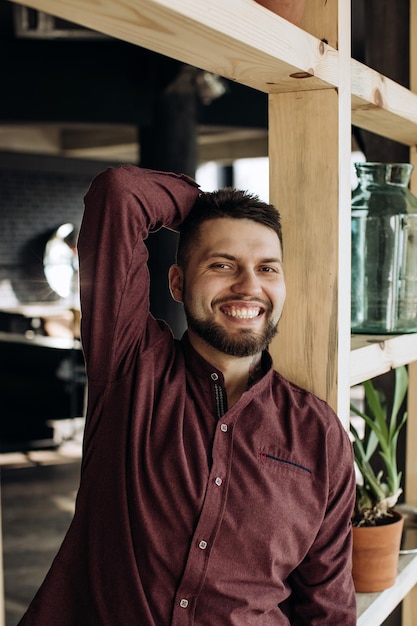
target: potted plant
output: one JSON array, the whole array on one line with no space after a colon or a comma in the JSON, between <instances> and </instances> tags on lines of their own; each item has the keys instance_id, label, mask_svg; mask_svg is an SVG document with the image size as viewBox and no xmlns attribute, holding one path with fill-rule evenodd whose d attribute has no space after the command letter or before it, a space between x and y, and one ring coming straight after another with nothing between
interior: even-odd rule
<instances>
[{"instance_id":1,"label":"potted plant","mask_svg":"<svg viewBox=\"0 0 417 626\"><path fill-rule=\"evenodd\" d=\"M406 367L402 366L395 369L395 384L393 401L390 413L385 395L377 391L371 381L365 381L364 386L367 413L352 405L352 412L364 419L364 433L362 437L351 422L350 430L353 438L354 459L359 475L356 491L355 507L352 518L353 534L353 576L356 590L364 592L380 591L394 584L397 572L398 559L403 523L401 515L395 511L395 506L402 491L401 484L402 472L398 470L397 451L399 434L407 419L407 412L400 416L400 410L408 388L408 376ZM372 564L372 546L373 536L383 541L375 550L376 563ZM376 471L370 461L379 455L381 468ZM384 560L391 570L385 574L383 569ZM371 581L371 574L376 574L376 581ZM388 538L393 531L394 538Z\"/></svg>"}]
</instances>

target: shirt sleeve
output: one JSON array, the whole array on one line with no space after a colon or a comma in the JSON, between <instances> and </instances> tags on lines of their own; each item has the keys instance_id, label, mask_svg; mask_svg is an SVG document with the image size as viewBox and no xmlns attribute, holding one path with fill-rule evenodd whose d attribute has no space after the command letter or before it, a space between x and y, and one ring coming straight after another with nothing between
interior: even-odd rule
<instances>
[{"instance_id":1,"label":"shirt sleeve","mask_svg":"<svg viewBox=\"0 0 417 626\"><path fill-rule=\"evenodd\" d=\"M356 600L351 571L352 540L351 535L351 520L354 503L356 482L351 442L346 433L340 425L338 437L333 428L324 448L328 456L329 470L329 491L326 511L319 531L307 555L291 576L292 594L290 600L290 621L293 626L334 626L338 624L345 626L356 626Z\"/></svg>"},{"instance_id":2,"label":"shirt sleeve","mask_svg":"<svg viewBox=\"0 0 417 626\"><path fill-rule=\"evenodd\" d=\"M176 230L194 204L199 192L198 185L188 176L155 171L128 165L106 169L94 179L85 197L85 209L79 235L78 246L80 265L81 330L87 372L90 380L110 381L123 374L123 364L129 361L129 355L141 343L149 318L149 275L147 267L147 249L144 242L150 232L163 226Z\"/></svg>"}]
</instances>

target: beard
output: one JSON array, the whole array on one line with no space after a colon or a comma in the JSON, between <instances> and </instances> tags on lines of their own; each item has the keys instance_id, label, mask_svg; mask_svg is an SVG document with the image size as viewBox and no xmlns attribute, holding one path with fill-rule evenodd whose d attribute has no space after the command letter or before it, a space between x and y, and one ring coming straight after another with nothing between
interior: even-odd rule
<instances>
[{"instance_id":1,"label":"beard","mask_svg":"<svg viewBox=\"0 0 417 626\"><path fill-rule=\"evenodd\" d=\"M262 333L258 334L249 329L241 329L238 333L233 335L215 322L194 317L186 306L184 305L188 326L192 331L210 345L219 351L232 356L239 357L243 357L254 356L267 348L269 344L276 335L278 331L278 324L269 319Z\"/></svg>"}]
</instances>

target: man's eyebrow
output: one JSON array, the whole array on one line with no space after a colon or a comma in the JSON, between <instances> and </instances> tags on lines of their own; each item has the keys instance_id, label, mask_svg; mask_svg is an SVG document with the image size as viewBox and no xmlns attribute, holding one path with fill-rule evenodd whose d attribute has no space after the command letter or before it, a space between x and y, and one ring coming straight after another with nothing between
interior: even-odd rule
<instances>
[{"instance_id":1,"label":"man's eyebrow","mask_svg":"<svg viewBox=\"0 0 417 626\"><path fill-rule=\"evenodd\" d=\"M282 265L283 261L278 257L269 257L267 258L261 259L261 262L264 263L277 263L281 265Z\"/></svg>"},{"instance_id":2,"label":"man's eyebrow","mask_svg":"<svg viewBox=\"0 0 417 626\"><path fill-rule=\"evenodd\" d=\"M219 252L214 251L210 251L206 256L206 258L210 259L211 258L221 257L232 261L237 259L237 257L229 253L218 251Z\"/></svg>"},{"instance_id":3,"label":"man's eyebrow","mask_svg":"<svg viewBox=\"0 0 417 626\"><path fill-rule=\"evenodd\" d=\"M212 258L223 258L232 261L239 261L239 258L226 252L217 251L212 251L207 254L205 258L208 260ZM259 259L259 262L263 264L272 263L276 263L282 266L283 262L282 259L278 257L266 257Z\"/></svg>"}]
</instances>

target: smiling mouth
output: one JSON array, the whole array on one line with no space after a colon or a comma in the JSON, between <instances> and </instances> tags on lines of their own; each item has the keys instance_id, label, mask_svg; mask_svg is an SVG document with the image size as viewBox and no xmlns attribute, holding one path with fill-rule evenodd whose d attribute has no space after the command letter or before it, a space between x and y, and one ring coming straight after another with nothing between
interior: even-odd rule
<instances>
[{"instance_id":1,"label":"smiling mouth","mask_svg":"<svg viewBox=\"0 0 417 626\"><path fill-rule=\"evenodd\" d=\"M261 307L255 306L257 307L245 307L230 306L226 307L221 307L222 313L228 316L233 317L239 319L243 319L247 320L256 318L256 317L260 316L263 311Z\"/></svg>"}]
</instances>

